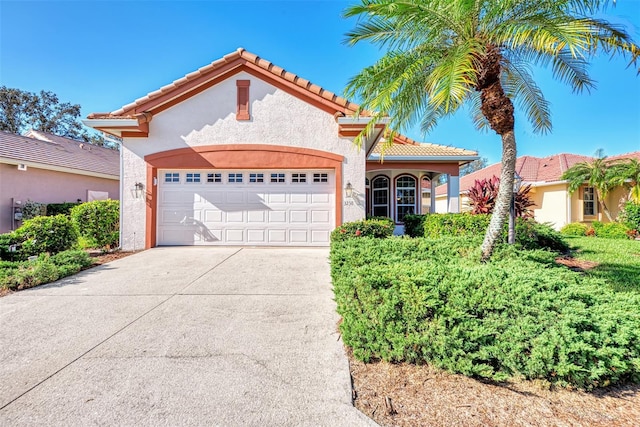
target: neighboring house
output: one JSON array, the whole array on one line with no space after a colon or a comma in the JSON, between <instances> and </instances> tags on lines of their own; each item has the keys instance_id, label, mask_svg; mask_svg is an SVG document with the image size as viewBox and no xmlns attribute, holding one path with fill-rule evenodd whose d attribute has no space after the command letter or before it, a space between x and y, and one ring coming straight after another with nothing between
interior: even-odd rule
<instances>
[{"instance_id":1,"label":"neighboring house","mask_svg":"<svg viewBox=\"0 0 640 427\"><path fill-rule=\"evenodd\" d=\"M0 131L0 233L5 233L20 226L21 206L28 200L41 203L55 203L85 201L104 198L119 199L119 152L42 132L31 131L23 136Z\"/></svg>"},{"instance_id":2,"label":"neighboring house","mask_svg":"<svg viewBox=\"0 0 640 427\"><path fill-rule=\"evenodd\" d=\"M381 163L381 139L386 125L379 123L360 149L353 144L354 138L371 119L365 116L353 117L358 106L243 49L239 49L111 113L92 113L83 123L122 138L123 179L121 246L126 250L166 245L310 245L325 246L329 244L329 234L338 224L363 218L366 214L392 217L401 229L403 215L409 212L421 212L419 181L423 178L447 173L454 184L458 182L459 166L479 158L476 152L432 144L421 144L399 135L385 152ZM459 210L457 188L448 199L449 210Z\"/></svg>"},{"instance_id":3,"label":"neighboring house","mask_svg":"<svg viewBox=\"0 0 640 427\"><path fill-rule=\"evenodd\" d=\"M585 184L572 194L568 193L568 183L561 178L564 172L577 163L594 161L594 157L562 153L542 158L530 156L520 156L516 162L516 172L522 179L522 185L531 184L531 195L534 202L533 210L535 219L539 222L548 222L558 229L569 223L576 222L590 223L596 221L608 222L607 217L600 210L594 188ZM488 179L495 175L499 178L501 170L501 163L497 163L460 178L462 210L469 210L468 203L465 193L474 185L476 180ZM615 189L609 193L605 202L613 218L617 218L621 204L627 198L628 190L621 186ZM446 212L446 198L447 184L436 187L436 212ZM608 161L633 158L640 160L640 151L625 154L607 157Z\"/></svg>"}]
</instances>

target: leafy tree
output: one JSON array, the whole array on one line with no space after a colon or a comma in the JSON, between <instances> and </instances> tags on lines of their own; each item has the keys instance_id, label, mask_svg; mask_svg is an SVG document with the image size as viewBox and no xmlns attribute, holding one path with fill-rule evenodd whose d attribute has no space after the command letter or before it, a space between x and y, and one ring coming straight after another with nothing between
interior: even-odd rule
<instances>
[{"instance_id":1,"label":"leafy tree","mask_svg":"<svg viewBox=\"0 0 640 427\"><path fill-rule=\"evenodd\" d=\"M461 167L459 173L461 177L477 171L485 168L488 164L488 160L485 156L481 158L473 161Z\"/></svg>"},{"instance_id":2,"label":"leafy tree","mask_svg":"<svg viewBox=\"0 0 640 427\"><path fill-rule=\"evenodd\" d=\"M356 26L347 36L350 45L366 40L389 50L382 58L352 78L346 87L346 96L362 100L358 114L368 110L372 119L355 141L358 145L381 118L389 114L389 127L392 133L420 122L425 133L434 127L438 120L454 113L464 104L470 105L474 122L478 128L490 128L502 138L502 162L501 183L494 211L482 245L483 260L490 258L508 214L516 161L516 141L514 131L514 104L525 112L535 132L544 133L551 129L549 105L533 78L529 65L550 66L555 78L579 92L596 86L587 71L588 59L598 51L626 55L634 65L640 55L640 50L625 29L592 16L609 2L605 0L503 0L499 1L443 0L360 0L358 4L348 7L344 17L360 17Z\"/></svg>"},{"instance_id":3,"label":"leafy tree","mask_svg":"<svg viewBox=\"0 0 640 427\"><path fill-rule=\"evenodd\" d=\"M101 135L87 132L84 126L79 119L81 114L81 108L79 104L72 104L67 102L61 103L55 93L48 91L42 91L38 94L7 87L0 86L0 130L19 134L24 133L29 127L37 130L110 148L118 148L112 142L107 140Z\"/></svg>"},{"instance_id":4,"label":"leafy tree","mask_svg":"<svg viewBox=\"0 0 640 427\"><path fill-rule=\"evenodd\" d=\"M605 199L611 190L620 183L620 176L616 167L611 167L616 165L616 163L607 161L606 156L596 158L590 162L583 162L577 163L563 173L562 178L568 181L568 189L570 193L574 193L578 189L585 183L594 188L598 204L602 212L604 212L609 221L612 221L612 217L605 202ZM601 155L601 152L595 153Z\"/></svg>"}]
</instances>

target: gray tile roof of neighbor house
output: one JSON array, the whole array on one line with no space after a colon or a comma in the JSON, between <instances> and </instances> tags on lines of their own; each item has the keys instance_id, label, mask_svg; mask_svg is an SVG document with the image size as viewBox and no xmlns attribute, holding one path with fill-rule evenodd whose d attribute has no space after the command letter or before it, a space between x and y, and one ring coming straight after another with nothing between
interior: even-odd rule
<instances>
[{"instance_id":1,"label":"gray tile roof of neighbor house","mask_svg":"<svg viewBox=\"0 0 640 427\"><path fill-rule=\"evenodd\" d=\"M110 175L114 177L119 177L119 152L114 150L42 132L31 131L27 137L3 131L0 131L0 159L10 159L18 162L31 163L58 168L70 169L105 175Z\"/></svg>"}]
</instances>

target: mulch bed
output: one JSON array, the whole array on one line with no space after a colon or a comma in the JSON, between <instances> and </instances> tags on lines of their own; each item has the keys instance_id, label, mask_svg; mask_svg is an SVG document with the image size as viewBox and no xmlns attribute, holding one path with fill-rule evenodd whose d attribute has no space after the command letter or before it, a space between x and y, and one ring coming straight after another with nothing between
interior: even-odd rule
<instances>
[{"instance_id":1,"label":"mulch bed","mask_svg":"<svg viewBox=\"0 0 640 427\"><path fill-rule=\"evenodd\" d=\"M623 426L636 427L640 425L640 385L631 385L602 389L589 393L564 389L550 389L548 385L541 382L526 381L504 384L478 381L461 375L450 374L430 367L380 362L368 364L358 361L349 354L355 401L357 408L383 426L462 426L466 427L485 426Z\"/></svg>"},{"instance_id":2,"label":"mulch bed","mask_svg":"<svg viewBox=\"0 0 640 427\"><path fill-rule=\"evenodd\" d=\"M561 264L566 266L570 269L576 271L583 272L587 270L591 269L599 265L599 263L591 261L582 260L576 259L570 256L563 256L555 259L556 263Z\"/></svg>"}]
</instances>

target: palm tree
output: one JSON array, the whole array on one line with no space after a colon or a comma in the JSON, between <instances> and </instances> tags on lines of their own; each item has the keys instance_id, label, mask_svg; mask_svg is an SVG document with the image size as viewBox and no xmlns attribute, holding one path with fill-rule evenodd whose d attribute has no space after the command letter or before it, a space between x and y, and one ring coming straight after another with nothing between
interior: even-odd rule
<instances>
[{"instance_id":1,"label":"palm tree","mask_svg":"<svg viewBox=\"0 0 640 427\"><path fill-rule=\"evenodd\" d=\"M585 183L594 188L596 194L596 198L601 211L604 212L609 221L613 221L611 215L606 205L605 200L609 192L615 187L620 184L620 175L617 171L616 162L608 162L605 156L600 156L589 162L583 162L577 163L563 173L562 178L568 181L568 190L572 194Z\"/></svg>"},{"instance_id":2,"label":"palm tree","mask_svg":"<svg viewBox=\"0 0 640 427\"><path fill-rule=\"evenodd\" d=\"M614 174L617 178L617 183L620 184L628 185L630 190L629 195L629 199L635 203L640 204L640 162L636 159L628 159L615 165L615 170Z\"/></svg>"},{"instance_id":3,"label":"palm tree","mask_svg":"<svg viewBox=\"0 0 640 427\"><path fill-rule=\"evenodd\" d=\"M372 119L354 143L361 144L364 136L371 132L376 122L388 115L390 133L400 131L419 122L423 132L427 132L442 118L454 113L465 103L471 107L473 120L477 127L494 130L502 138L502 167L499 192L494 211L482 245L483 261L490 257L508 213L514 178L516 155L516 141L514 131L514 104L523 110L533 125L534 131L544 133L551 129L549 105L532 77L530 65L551 66L554 77L579 92L595 87L587 72L588 59L598 51L626 55L634 66L640 53L640 49L625 30L604 20L589 17L606 5L606 0L362 0L346 9L344 17L359 17L357 25L347 36L347 42L352 45L362 41L368 41L387 49L386 54L374 64L364 69L349 81L345 92L347 97L362 100L358 113L369 111Z\"/></svg>"}]
</instances>

